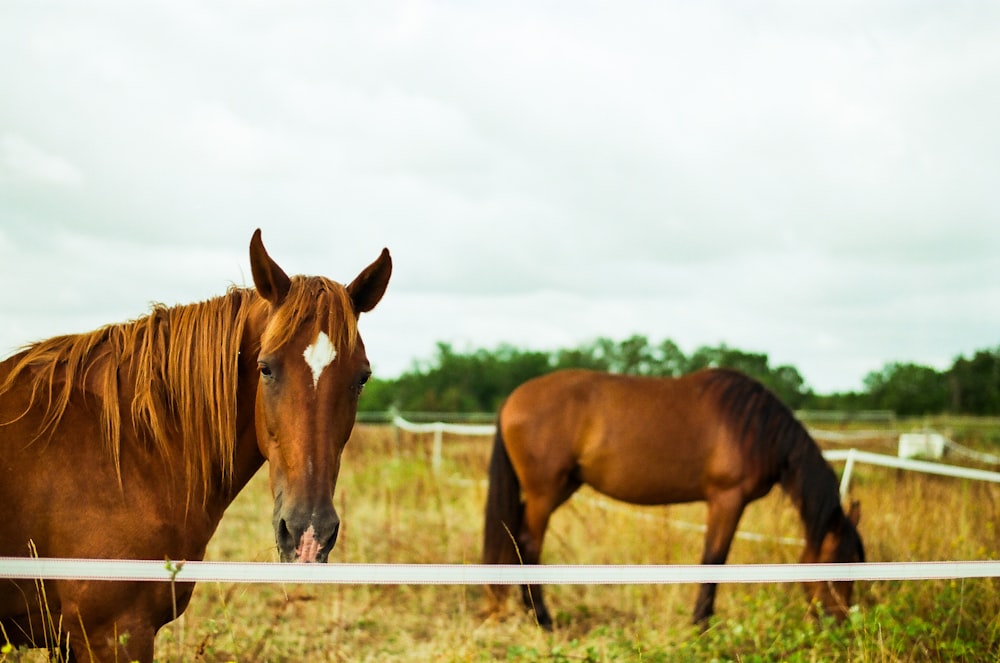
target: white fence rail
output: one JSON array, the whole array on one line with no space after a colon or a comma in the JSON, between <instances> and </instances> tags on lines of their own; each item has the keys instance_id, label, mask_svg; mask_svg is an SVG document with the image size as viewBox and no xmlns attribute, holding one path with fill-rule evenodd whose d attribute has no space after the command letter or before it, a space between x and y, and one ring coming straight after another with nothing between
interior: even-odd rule
<instances>
[{"instance_id":1,"label":"white fence rail","mask_svg":"<svg viewBox=\"0 0 1000 663\"><path fill-rule=\"evenodd\" d=\"M807 582L814 581L881 581L1000 577L1000 561L859 563L851 564L609 565L353 564L306 564L207 562L165 563L161 561L0 557L0 579L28 578L45 580L82 579L101 581L218 582L231 583L463 585L470 584L563 584L570 585Z\"/></svg>"},{"instance_id":2,"label":"white fence rail","mask_svg":"<svg viewBox=\"0 0 1000 663\"><path fill-rule=\"evenodd\" d=\"M846 498L854 463L861 462L876 465L945 476L998 483L1000 483L1000 473L996 472L965 467L878 454L852 449L846 450L830 450L824 452L824 457L829 461L847 461L841 480L841 496Z\"/></svg>"}]
</instances>

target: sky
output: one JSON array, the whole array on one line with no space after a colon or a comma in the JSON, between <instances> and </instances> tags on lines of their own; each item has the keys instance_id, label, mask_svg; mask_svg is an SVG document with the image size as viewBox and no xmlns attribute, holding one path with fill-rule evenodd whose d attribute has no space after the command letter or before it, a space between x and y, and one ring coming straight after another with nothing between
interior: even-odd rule
<instances>
[{"instance_id":1,"label":"sky","mask_svg":"<svg viewBox=\"0 0 1000 663\"><path fill-rule=\"evenodd\" d=\"M270 253L289 274L321 274L347 283L388 246L395 268L385 299L359 324L377 377L390 378L434 357L438 341L462 351L506 344L548 351L640 334L657 343L670 338L685 352L721 343L797 367L808 385L820 393L861 389L865 375L897 360L947 369L957 356L1000 347L1000 4L957 1L572 2L180 0L5 0L0 6L0 348L3 357L27 342L142 316L154 301L171 305L203 300L251 283L247 246L257 227Z\"/></svg>"}]
</instances>

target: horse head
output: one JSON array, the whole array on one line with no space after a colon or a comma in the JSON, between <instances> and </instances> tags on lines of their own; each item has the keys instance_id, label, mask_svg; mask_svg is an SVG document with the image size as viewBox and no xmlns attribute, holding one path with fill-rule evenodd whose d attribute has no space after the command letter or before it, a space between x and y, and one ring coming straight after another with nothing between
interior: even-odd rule
<instances>
[{"instance_id":1,"label":"horse head","mask_svg":"<svg viewBox=\"0 0 1000 663\"><path fill-rule=\"evenodd\" d=\"M819 550L812 550L808 545L800 560L805 563L853 563L866 561L863 544L857 526L860 519L860 504L856 501L851 504L847 513L842 515L826 533ZM853 581L805 582L803 583L811 605L820 606L825 612L840 620L846 617L852 603L853 589Z\"/></svg>"},{"instance_id":2,"label":"horse head","mask_svg":"<svg viewBox=\"0 0 1000 663\"><path fill-rule=\"evenodd\" d=\"M393 267L387 249L346 287L321 277L289 277L266 252L258 230L251 239L250 256L253 279L258 294L269 304L258 356L259 377L255 405L255 424L258 446L269 466L270 483L274 501L273 524L281 561L325 562L336 541L340 523L333 501L343 449L354 425L360 393L371 372L363 343L357 331L357 316L374 308L384 294Z\"/></svg>"}]
</instances>

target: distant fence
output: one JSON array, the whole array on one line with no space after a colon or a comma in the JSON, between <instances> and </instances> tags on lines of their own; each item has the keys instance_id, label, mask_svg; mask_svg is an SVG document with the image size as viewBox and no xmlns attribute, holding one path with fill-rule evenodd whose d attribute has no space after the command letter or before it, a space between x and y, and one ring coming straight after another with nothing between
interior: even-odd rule
<instances>
[{"instance_id":1,"label":"distant fence","mask_svg":"<svg viewBox=\"0 0 1000 663\"><path fill-rule=\"evenodd\" d=\"M475 436L494 436L496 428L494 424L452 424L439 421L427 423L413 423L399 416L395 416L392 421L393 425L397 428L412 433L429 433L433 435L432 451L431 455L432 467L435 472L440 470L443 454L443 437L445 433L456 435Z\"/></svg>"}]
</instances>

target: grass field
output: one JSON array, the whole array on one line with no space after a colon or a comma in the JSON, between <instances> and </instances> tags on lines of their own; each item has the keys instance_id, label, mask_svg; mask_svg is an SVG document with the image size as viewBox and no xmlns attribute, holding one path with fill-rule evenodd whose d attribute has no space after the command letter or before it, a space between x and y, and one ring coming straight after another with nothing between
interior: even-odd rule
<instances>
[{"instance_id":1,"label":"grass field","mask_svg":"<svg viewBox=\"0 0 1000 663\"><path fill-rule=\"evenodd\" d=\"M704 634L689 626L696 586L555 586L546 591L557 625L551 634L538 629L511 592L507 615L487 615L485 590L477 586L302 586L200 584L185 615L159 632L156 658L161 661L765 661L1000 661L1000 580L957 581L874 582L859 587L860 601L847 622L840 626L810 617L801 589L792 585L727 585L719 588L716 618ZM446 438L444 466L436 476L429 467L430 439L395 433L388 427L359 425L345 455L336 501L344 526L330 562L458 563L479 561L486 472L490 442L484 438ZM862 501L861 531L870 561L967 560L997 559L1000 548L1000 486L856 465L851 496ZM546 543L545 560L555 563L695 563L700 556L701 534L675 523L703 523L703 504L650 508L617 505L584 489L555 514ZM271 504L265 468L231 507L210 546L208 560L269 561L276 559L270 522ZM777 488L747 509L740 530L782 537L800 537L799 516ZM796 562L801 549L775 541L736 540L729 562ZM993 446L997 431L972 425L955 434L962 441ZM1 660L34 660L10 651Z\"/></svg>"}]
</instances>

